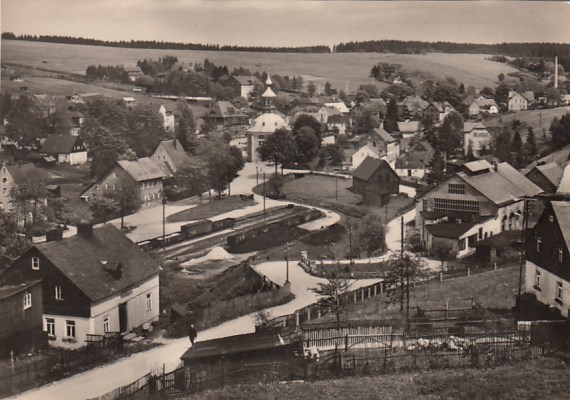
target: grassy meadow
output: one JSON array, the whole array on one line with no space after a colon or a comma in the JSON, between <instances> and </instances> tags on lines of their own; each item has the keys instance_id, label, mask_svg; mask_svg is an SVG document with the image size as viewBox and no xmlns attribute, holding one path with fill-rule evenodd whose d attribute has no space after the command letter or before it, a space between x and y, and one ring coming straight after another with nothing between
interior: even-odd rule
<instances>
[{"instance_id":1,"label":"grassy meadow","mask_svg":"<svg viewBox=\"0 0 570 400\"><path fill-rule=\"evenodd\" d=\"M374 63L383 62L402 64L407 71L421 70L437 78L453 77L459 82L479 88L496 85L497 75L502 72L506 75L517 70L504 64L485 60L486 54L453 54L433 53L422 55L411 55L379 53L296 54L176 50L135 49L3 40L1 50L2 62L11 63L69 73L84 74L88 65L135 65L138 59L150 58L154 59L166 55L175 55L182 61L196 63L208 58L216 64L227 65L230 69L241 66L253 70L266 71L283 75L303 76L306 81L312 80L323 85L327 81L339 89L346 89L347 82L349 91L354 91L360 84L370 83L369 72Z\"/></svg>"}]
</instances>

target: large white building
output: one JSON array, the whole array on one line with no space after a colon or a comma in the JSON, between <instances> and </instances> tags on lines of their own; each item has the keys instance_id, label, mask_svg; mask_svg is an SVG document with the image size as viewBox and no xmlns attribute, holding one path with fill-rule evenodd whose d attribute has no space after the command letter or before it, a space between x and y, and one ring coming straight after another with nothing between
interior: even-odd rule
<instances>
[{"instance_id":1,"label":"large white building","mask_svg":"<svg viewBox=\"0 0 570 400\"><path fill-rule=\"evenodd\" d=\"M272 135L276 130L282 128L287 129L289 128L287 122L279 115L274 111L273 100L276 96L271 87L273 83L268 75L266 82L267 87L265 91L262 95L265 109L265 112L255 119L252 126L248 129L246 134L247 138L247 161L256 162L261 160L258 150L260 146L264 143L268 136Z\"/></svg>"}]
</instances>

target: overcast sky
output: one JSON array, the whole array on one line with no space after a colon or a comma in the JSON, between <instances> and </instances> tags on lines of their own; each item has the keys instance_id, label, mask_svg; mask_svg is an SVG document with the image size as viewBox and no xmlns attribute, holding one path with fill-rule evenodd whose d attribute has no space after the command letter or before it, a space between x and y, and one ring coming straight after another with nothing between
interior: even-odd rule
<instances>
[{"instance_id":1,"label":"overcast sky","mask_svg":"<svg viewBox=\"0 0 570 400\"><path fill-rule=\"evenodd\" d=\"M504 42L548 41L570 43L570 2L468 1L417 2L345 1L270 1L120 0L1 0L1 30L5 32L78 36L108 40L127 40L131 39L238 45L298 46L317 44L330 45L345 41L389 39L491 43Z\"/></svg>"}]
</instances>

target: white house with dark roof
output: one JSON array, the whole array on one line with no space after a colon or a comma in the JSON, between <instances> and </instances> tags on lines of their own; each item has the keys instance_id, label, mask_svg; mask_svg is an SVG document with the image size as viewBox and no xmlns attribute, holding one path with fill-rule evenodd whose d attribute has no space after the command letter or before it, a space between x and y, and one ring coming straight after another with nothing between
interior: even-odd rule
<instances>
[{"instance_id":1,"label":"white house with dark roof","mask_svg":"<svg viewBox=\"0 0 570 400\"><path fill-rule=\"evenodd\" d=\"M176 174L176 172L191 164L191 158L185 151L178 139L170 139L161 141L150 158L159 167L166 177L170 177Z\"/></svg>"},{"instance_id":2,"label":"white house with dark roof","mask_svg":"<svg viewBox=\"0 0 570 400\"><path fill-rule=\"evenodd\" d=\"M521 111L527 110L529 105L529 101L524 94L519 93L514 91L510 91L508 99L508 110L516 112Z\"/></svg>"},{"instance_id":3,"label":"white house with dark roof","mask_svg":"<svg viewBox=\"0 0 570 400\"><path fill-rule=\"evenodd\" d=\"M542 189L536 185L507 163L492 165L484 160L480 160L464 164L463 169L421 196L416 203L416 226L419 230L423 243L427 244L426 226L452 218L462 223L476 221L482 218L491 217L496 220L496 228L488 231L481 231L481 237L475 240L480 240L506 230L520 230L522 226L522 217L525 198L535 196L542 193Z\"/></svg>"},{"instance_id":4,"label":"white house with dark roof","mask_svg":"<svg viewBox=\"0 0 570 400\"><path fill-rule=\"evenodd\" d=\"M167 175L158 165L149 158L145 157L133 161L123 160L118 161L105 175L92 185L79 196L86 201L98 197L102 197L106 191L111 191L120 190L121 186L130 182L134 183L139 190L143 207L147 207L160 204L163 194L163 180Z\"/></svg>"},{"instance_id":5,"label":"white house with dark roof","mask_svg":"<svg viewBox=\"0 0 570 400\"><path fill-rule=\"evenodd\" d=\"M107 336L131 331L135 328L158 321L159 315L159 265L111 223L95 229L90 225L79 224L77 236L36 245L17 260L1 275L4 281L13 283L41 279L43 296L43 329L49 334L50 345L72 349L83 347L90 341L102 340Z\"/></svg>"},{"instance_id":6,"label":"white house with dark roof","mask_svg":"<svg viewBox=\"0 0 570 400\"><path fill-rule=\"evenodd\" d=\"M478 98L473 100L469 105L469 116L474 117L478 116L480 113L485 114L497 114L499 110L497 105L494 99L488 99L482 96Z\"/></svg>"},{"instance_id":7,"label":"white house with dark roof","mask_svg":"<svg viewBox=\"0 0 570 400\"><path fill-rule=\"evenodd\" d=\"M255 85L261 85L262 83L256 76L250 75L232 75L230 84L234 87L238 89L239 93L239 96L249 100L255 88Z\"/></svg>"},{"instance_id":8,"label":"white house with dark roof","mask_svg":"<svg viewBox=\"0 0 570 400\"><path fill-rule=\"evenodd\" d=\"M545 193L554 193L556 192L562 178L563 170L558 164L554 162L544 164L535 166L535 167L525 174L526 177L538 186L542 188Z\"/></svg>"},{"instance_id":9,"label":"white house with dark roof","mask_svg":"<svg viewBox=\"0 0 570 400\"><path fill-rule=\"evenodd\" d=\"M73 135L48 135L41 147L40 153L46 155L56 158L58 163L67 163L71 165L82 164L87 163L87 151L80 137Z\"/></svg>"},{"instance_id":10,"label":"white house with dark roof","mask_svg":"<svg viewBox=\"0 0 570 400\"><path fill-rule=\"evenodd\" d=\"M164 130L168 132L174 132L176 127L176 118L179 114L176 108L176 103L164 103L160 105L158 113L162 118L163 126Z\"/></svg>"}]
</instances>

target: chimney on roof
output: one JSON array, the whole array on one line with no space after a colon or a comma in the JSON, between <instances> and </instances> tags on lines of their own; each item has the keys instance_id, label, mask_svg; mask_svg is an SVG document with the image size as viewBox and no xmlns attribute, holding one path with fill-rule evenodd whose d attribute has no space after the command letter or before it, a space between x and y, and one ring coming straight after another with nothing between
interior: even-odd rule
<instances>
[{"instance_id":1,"label":"chimney on roof","mask_svg":"<svg viewBox=\"0 0 570 400\"><path fill-rule=\"evenodd\" d=\"M86 222L80 222L77 226L77 232L80 236L88 238L92 237L93 231L93 223L85 221Z\"/></svg>"},{"instance_id":2,"label":"chimney on roof","mask_svg":"<svg viewBox=\"0 0 570 400\"><path fill-rule=\"evenodd\" d=\"M493 170L496 172L498 171L498 164L496 160L494 158L492 161Z\"/></svg>"},{"instance_id":3,"label":"chimney on roof","mask_svg":"<svg viewBox=\"0 0 570 400\"><path fill-rule=\"evenodd\" d=\"M46 242L58 241L63 239L63 230L60 226L57 227L46 232Z\"/></svg>"},{"instance_id":4,"label":"chimney on roof","mask_svg":"<svg viewBox=\"0 0 570 400\"><path fill-rule=\"evenodd\" d=\"M110 262L105 260L101 260L101 267L108 273L116 280L120 279L122 275L122 263L120 262Z\"/></svg>"}]
</instances>

